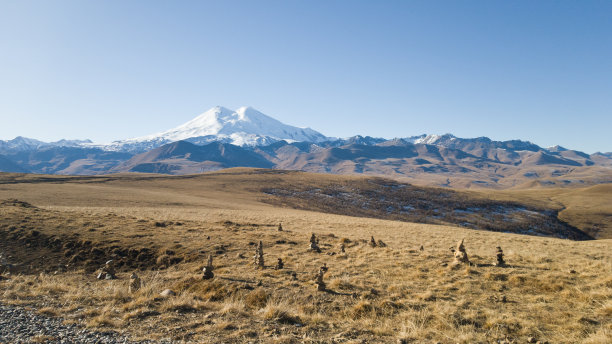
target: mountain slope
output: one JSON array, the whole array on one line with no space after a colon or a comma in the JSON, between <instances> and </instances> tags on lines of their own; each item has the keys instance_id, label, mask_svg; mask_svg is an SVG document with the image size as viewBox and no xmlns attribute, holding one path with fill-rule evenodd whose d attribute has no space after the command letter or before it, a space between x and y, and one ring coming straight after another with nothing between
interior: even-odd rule
<instances>
[{"instance_id":1,"label":"mountain slope","mask_svg":"<svg viewBox=\"0 0 612 344\"><path fill-rule=\"evenodd\" d=\"M112 169L111 172L141 172L152 173L183 174L217 170L225 168L242 166L243 167L251 167L270 168L274 165L264 158L250 150L233 145L218 142L214 142L203 146L199 146L185 141L180 141L162 146L145 153L139 154L122 164Z\"/></svg>"},{"instance_id":2,"label":"mountain slope","mask_svg":"<svg viewBox=\"0 0 612 344\"><path fill-rule=\"evenodd\" d=\"M107 173L111 168L132 157L132 154L121 152L112 152L106 151L96 148L74 147L64 147L52 146L34 150L14 152L6 156L16 163L34 173L53 174L98 174Z\"/></svg>"},{"instance_id":3,"label":"mountain slope","mask_svg":"<svg viewBox=\"0 0 612 344\"><path fill-rule=\"evenodd\" d=\"M0 155L0 172L7 172L24 173L31 172L21 166L8 158L2 155Z\"/></svg>"}]
</instances>

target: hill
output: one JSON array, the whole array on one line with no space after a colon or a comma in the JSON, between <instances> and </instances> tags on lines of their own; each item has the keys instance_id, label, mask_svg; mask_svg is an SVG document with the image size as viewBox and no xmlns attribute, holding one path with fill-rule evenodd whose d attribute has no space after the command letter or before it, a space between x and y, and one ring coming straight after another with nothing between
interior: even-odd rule
<instances>
[{"instance_id":1,"label":"hill","mask_svg":"<svg viewBox=\"0 0 612 344\"><path fill-rule=\"evenodd\" d=\"M612 327L610 239L581 241L479 230L446 225L417 223L328 213L293 208L292 204L273 203L294 200L262 193L269 188L285 190L321 187L313 196L344 200L333 186L346 187L342 193L375 196L378 188L402 190L394 181L371 178L252 169L231 169L218 172L183 176L128 174L93 177L43 176L24 174L0 174L0 246L3 267L14 272L2 275L0 302L25 304L47 316L63 317L64 321L106 331L116 329L134 338L207 343L230 342L238 343L259 342L439 342L444 343L505 342L609 343ZM474 202L490 197L472 192L444 195L445 189L414 188L408 195L424 194L415 205L443 204L442 200ZM488 191L496 205L507 205L505 198L521 199L524 209L546 208L549 201L533 191ZM581 202L579 195L607 198L608 189L597 187L570 195L560 189L559 200ZM463 238L470 264L455 265L450 248ZM116 279L96 280L100 268L110 258L115 262ZM251 257L260 240L264 251L264 268L256 268ZM202 268L210 254L213 258L214 279L203 279ZM137 292L128 292L129 276L135 272L144 284ZM497 245L503 249L506 266L494 266ZM319 291L313 280L324 265L324 291ZM313 232L321 253L307 249ZM159 296L163 289L173 289L175 296ZM284 263L282 269L275 268L280 257ZM369 245L372 235L377 246ZM308 201L300 206L313 207ZM37 341L52 339L38 336Z\"/></svg>"}]
</instances>

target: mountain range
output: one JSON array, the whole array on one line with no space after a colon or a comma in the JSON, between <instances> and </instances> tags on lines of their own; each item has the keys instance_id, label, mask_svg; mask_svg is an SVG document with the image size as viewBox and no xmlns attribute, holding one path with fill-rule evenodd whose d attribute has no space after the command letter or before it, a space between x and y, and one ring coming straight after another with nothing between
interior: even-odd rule
<instances>
[{"instance_id":1,"label":"mountain range","mask_svg":"<svg viewBox=\"0 0 612 344\"><path fill-rule=\"evenodd\" d=\"M250 107L241 107L235 111L218 106L175 128L156 134L113 142L109 144L96 144L88 140L63 140L49 143L22 137L0 142L0 171L84 175L130 172L174 174L189 174L235 167L275 168L325 173L380 175L418 184L454 187L482 187L503 188L540 185L586 185L612 182L612 153L588 154L558 146L546 148L521 140L495 141L485 137L464 139L450 135L424 135L391 139L357 136L341 139L328 137L312 129L287 125Z\"/></svg>"}]
</instances>

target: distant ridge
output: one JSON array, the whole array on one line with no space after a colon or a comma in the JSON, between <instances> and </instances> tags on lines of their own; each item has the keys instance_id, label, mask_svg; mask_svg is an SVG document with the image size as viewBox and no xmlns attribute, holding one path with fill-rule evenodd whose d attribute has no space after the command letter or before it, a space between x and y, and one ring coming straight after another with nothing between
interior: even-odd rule
<instances>
[{"instance_id":1,"label":"distant ridge","mask_svg":"<svg viewBox=\"0 0 612 344\"><path fill-rule=\"evenodd\" d=\"M108 145L95 144L88 140L63 140L49 143L23 137L0 142L0 171L18 171L49 174L102 174L120 172L138 172L172 174L189 174L235 167L271 168L337 174L362 174L389 177L416 184L463 188L504 188L538 186L579 186L612 183L612 153L589 154L559 146L544 148L528 141L516 140L496 141L486 137L460 138L451 134L435 135L422 135L390 139L358 135L341 139L328 137L314 130L287 125L251 107L242 107L234 111L224 107L218 106L175 128L155 134L114 142Z\"/></svg>"},{"instance_id":2,"label":"distant ridge","mask_svg":"<svg viewBox=\"0 0 612 344\"><path fill-rule=\"evenodd\" d=\"M247 167L272 168L273 164L252 151L234 145L217 142L210 143L203 146L199 146L185 141L180 141L165 145L147 152L136 155L127 161L113 168L110 172L137 172L179 174L196 173L232 167Z\"/></svg>"}]
</instances>

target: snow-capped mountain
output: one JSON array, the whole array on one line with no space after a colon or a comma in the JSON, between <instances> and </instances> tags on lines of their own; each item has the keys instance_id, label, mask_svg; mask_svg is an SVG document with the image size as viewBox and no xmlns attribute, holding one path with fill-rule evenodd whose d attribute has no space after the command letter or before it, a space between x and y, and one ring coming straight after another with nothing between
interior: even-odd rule
<instances>
[{"instance_id":1,"label":"snow-capped mountain","mask_svg":"<svg viewBox=\"0 0 612 344\"><path fill-rule=\"evenodd\" d=\"M217 106L207 111L190 121L175 128L160 133L114 142L104 148L111 150L134 151L143 151L155 148L165 144L182 140L201 145L211 142L220 142L229 143L239 146L251 146L264 145L283 140L290 142L304 141L309 142L321 142L329 139L320 133L309 128L300 128L288 125L266 115L251 107L242 107L234 111L221 106Z\"/></svg>"},{"instance_id":2,"label":"snow-capped mountain","mask_svg":"<svg viewBox=\"0 0 612 344\"><path fill-rule=\"evenodd\" d=\"M7 141L0 140L0 151L26 151L49 147L78 147L87 145L93 142L89 140L67 140L63 139L55 142L45 142L34 139L19 136L11 140L5 140Z\"/></svg>"}]
</instances>

